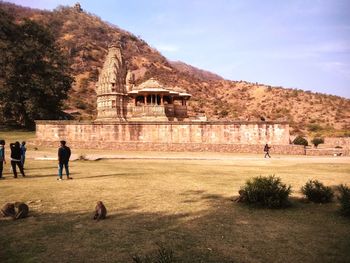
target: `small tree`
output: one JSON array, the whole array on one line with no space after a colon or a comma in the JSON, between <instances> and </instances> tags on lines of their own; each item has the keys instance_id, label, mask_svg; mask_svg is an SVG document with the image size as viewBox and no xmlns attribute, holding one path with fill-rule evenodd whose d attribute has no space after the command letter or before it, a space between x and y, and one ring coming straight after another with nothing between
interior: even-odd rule
<instances>
[{"instance_id":1,"label":"small tree","mask_svg":"<svg viewBox=\"0 0 350 263\"><path fill-rule=\"evenodd\" d=\"M293 141L293 144L298 145L308 146L308 142L305 138L301 136L297 136Z\"/></svg>"},{"instance_id":2,"label":"small tree","mask_svg":"<svg viewBox=\"0 0 350 263\"><path fill-rule=\"evenodd\" d=\"M49 29L31 20L25 20L19 24L15 23L15 19L0 9L0 65L1 69L0 74L0 106L1 104L4 119L11 119L24 126L29 127L33 127L35 119L55 119L59 117L61 113L61 108L73 81L71 76L67 58L61 53L60 49L56 44L54 36Z\"/></svg>"},{"instance_id":3,"label":"small tree","mask_svg":"<svg viewBox=\"0 0 350 263\"><path fill-rule=\"evenodd\" d=\"M313 138L311 142L312 142L313 145L317 148L319 144L323 144L324 143L324 139L322 138L316 137L314 138Z\"/></svg>"}]
</instances>

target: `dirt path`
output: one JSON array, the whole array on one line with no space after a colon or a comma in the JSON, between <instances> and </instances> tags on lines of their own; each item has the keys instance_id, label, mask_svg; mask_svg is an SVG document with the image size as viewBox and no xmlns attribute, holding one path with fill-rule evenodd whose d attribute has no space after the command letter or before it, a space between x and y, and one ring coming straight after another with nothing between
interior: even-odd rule
<instances>
[{"instance_id":1,"label":"dirt path","mask_svg":"<svg viewBox=\"0 0 350 263\"><path fill-rule=\"evenodd\" d=\"M310 163L350 163L350 157L317 156L298 156L278 155L274 155L271 159L265 158L261 155L246 154L210 153L198 153L186 152L182 153L166 152L119 152L107 153L104 151L99 152L94 152L85 154L81 153L73 153L71 159L74 160L82 159L95 161L105 159L116 159L123 160L121 159L138 160L189 160L228 161L237 162L241 161L246 162L265 162L278 161L287 162ZM39 152L32 152L28 154L28 158L39 160L53 160L57 159L56 154L57 153L37 151Z\"/></svg>"}]
</instances>

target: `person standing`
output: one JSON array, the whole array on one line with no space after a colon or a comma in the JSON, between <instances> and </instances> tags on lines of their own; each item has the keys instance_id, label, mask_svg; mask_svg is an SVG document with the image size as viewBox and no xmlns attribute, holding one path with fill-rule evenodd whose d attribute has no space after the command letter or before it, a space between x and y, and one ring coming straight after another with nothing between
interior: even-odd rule
<instances>
[{"instance_id":1,"label":"person standing","mask_svg":"<svg viewBox=\"0 0 350 263\"><path fill-rule=\"evenodd\" d=\"M27 149L25 145L26 145L26 143L24 140L21 144L21 148L20 146L21 152L21 163L24 170L25 156L26 158L26 151Z\"/></svg>"},{"instance_id":2,"label":"person standing","mask_svg":"<svg viewBox=\"0 0 350 263\"><path fill-rule=\"evenodd\" d=\"M270 159L271 157L269 153L271 147L266 143L266 145L264 147L265 156L263 157L266 158L268 156Z\"/></svg>"},{"instance_id":3,"label":"person standing","mask_svg":"<svg viewBox=\"0 0 350 263\"><path fill-rule=\"evenodd\" d=\"M0 140L0 179L4 179L3 174L2 176L3 172L3 164L6 164L5 155L5 142L4 140Z\"/></svg>"},{"instance_id":4,"label":"person standing","mask_svg":"<svg viewBox=\"0 0 350 263\"><path fill-rule=\"evenodd\" d=\"M60 146L58 150L58 176L57 180L62 180L63 167L65 168L67 179L72 179L69 175L69 160L71 155L71 151L69 147L67 146L66 145L66 141L60 141Z\"/></svg>"},{"instance_id":5,"label":"person standing","mask_svg":"<svg viewBox=\"0 0 350 263\"><path fill-rule=\"evenodd\" d=\"M14 143L10 143L11 155L11 165L14 176L14 178L17 178L17 173L16 166L18 166L21 173L24 178L25 176L22 164L21 163L21 153L20 144L18 141Z\"/></svg>"}]
</instances>

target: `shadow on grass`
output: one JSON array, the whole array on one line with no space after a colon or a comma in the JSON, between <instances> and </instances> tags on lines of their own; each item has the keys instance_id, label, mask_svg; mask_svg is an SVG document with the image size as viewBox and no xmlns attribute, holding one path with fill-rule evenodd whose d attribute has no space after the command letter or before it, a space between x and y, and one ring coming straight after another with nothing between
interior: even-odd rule
<instances>
[{"instance_id":1,"label":"shadow on grass","mask_svg":"<svg viewBox=\"0 0 350 263\"><path fill-rule=\"evenodd\" d=\"M31 179L44 178L48 178L50 177L56 179L58 177L58 173L57 172L55 173L40 175L40 174L38 175L30 174L25 178ZM77 179L74 177L78 175L82 173L78 173L74 172L76 173L70 173L70 177L75 178L73 179ZM62 178L66 178L66 174L64 172Z\"/></svg>"},{"instance_id":2,"label":"shadow on grass","mask_svg":"<svg viewBox=\"0 0 350 263\"><path fill-rule=\"evenodd\" d=\"M79 177L79 175L83 173L75 172L74 173L70 173L70 176L75 180L82 180L95 178L99 178L118 177L130 177L143 175L143 173L135 173L131 174L127 173L118 173L106 174L89 176ZM48 177L57 178L58 176L58 172L51 173L45 174L37 174L30 172L26 172L26 169L25 172L26 176L25 179L44 178L50 178ZM5 178L13 178L13 174L8 173L4 173ZM21 174L18 171L18 178L22 178ZM66 178L66 174L64 172L63 174L63 178Z\"/></svg>"},{"instance_id":3,"label":"shadow on grass","mask_svg":"<svg viewBox=\"0 0 350 263\"><path fill-rule=\"evenodd\" d=\"M336 214L337 207L333 204L321 205L297 203L290 209L275 210L257 209L232 202L232 198L228 198L215 194L193 191L190 197L203 203L203 210L192 212L179 211L171 213L157 212L144 212L137 205L121 209L106 204L108 211L108 219L97 222L91 219L94 213L44 213L32 212L29 218L16 221L0 220L1 245L0 262L132 262L131 255L147 255L156 249L158 243L173 250L176 262L315 262L322 258L322 262L350 262L350 253L348 249L350 242L349 237L350 233L349 221Z\"/></svg>"},{"instance_id":4,"label":"shadow on grass","mask_svg":"<svg viewBox=\"0 0 350 263\"><path fill-rule=\"evenodd\" d=\"M79 180L89 179L94 178L100 178L117 177L130 177L144 175L143 173L132 173L134 174L126 173L113 173L111 174L94 175L92 176L85 176L81 178L76 178Z\"/></svg>"},{"instance_id":5,"label":"shadow on grass","mask_svg":"<svg viewBox=\"0 0 350 263\"><path fill-rule=\"evenodd\" d=\"M29 171L42 170L53 169L57 170L58 169L57 166L56 164L56 166L40 167L30 168L32 167L26 168L25 167L25 171Z\"/></svg>"}]
</instances>

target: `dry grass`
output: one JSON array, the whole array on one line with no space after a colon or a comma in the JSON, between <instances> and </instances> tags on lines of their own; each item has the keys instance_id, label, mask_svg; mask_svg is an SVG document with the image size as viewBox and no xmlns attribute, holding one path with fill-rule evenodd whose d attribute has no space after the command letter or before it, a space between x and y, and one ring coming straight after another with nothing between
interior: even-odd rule
<instances>
[{"instance_id":1,"label":"dry grass","mask_svg":"<svg viewBox=\"0 0 350 263\"><path fill-rule=\"evenodd\" d=\"M35 132L31 132L23 130L14 130L2 129L4 130L0 130L0 139L5 139L6 141L7 147L11 142L20 141L18 142L33 140L35 137Z\"/></svg>"},{"instance_id":2,"label":"dry grass","mask_svg":"<svg viewBox=\"0 0 350 263\"><path fill-rule=\"evenodd\" d=\"M337 204L318 205L305 203L295 199L299 194L299 189L308 179L316 178L328 185L336 185L342 183L349 183L350 165L347 159L339 158L337 163L324 159L311 159L283 157L273 160L258 159L247 156L232 156L231 160L124 160L78 161L70 162L74 180L56 181L56 162L28 160L27 167L28 178L15 180L10 177L8 165L5 170L7 179L0 182L0 198L2 203L17 201L24 201L30 204L31 216L27 219L15 221L1 219L0 224L0 262L131 262L131 255L139 254L146 255L155 250L158 243L173 250L177 262L350 262L350 222L337 213ZM293 207L285 210L272 210L254 209L237 204L231 200L245 180L253 176L275 174L294 187ZM95 222L91 219L94 206L97 200L103 200L108 210L108 220Z\"/></svg>"}]
</instances>

